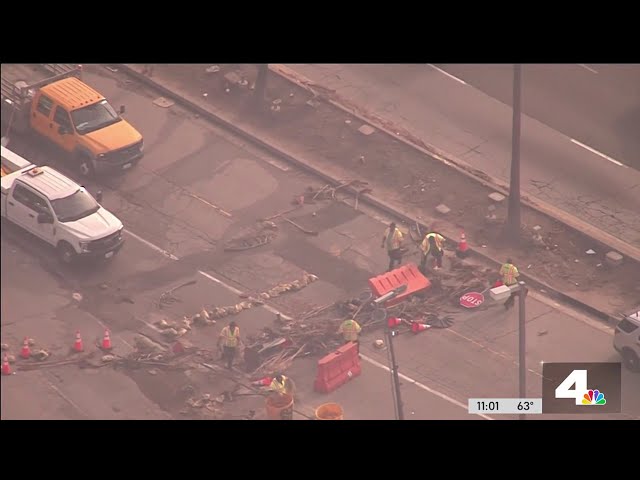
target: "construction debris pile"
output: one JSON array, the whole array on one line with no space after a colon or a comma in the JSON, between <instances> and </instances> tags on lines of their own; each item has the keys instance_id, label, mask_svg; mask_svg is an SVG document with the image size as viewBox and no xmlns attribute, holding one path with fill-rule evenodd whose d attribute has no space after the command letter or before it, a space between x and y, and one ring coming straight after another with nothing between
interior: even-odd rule
<instances>
[{"instance_id":1,"label":"construction debris pile","mask_svg":"<svg viewBox=\"0 0 640 480\"><path fill-rule=\"evenodd\" d=\"M243 251L259 247L268 244L276 238L278 226L275 223L267 220L261 221L261 228L256 233L244 235L230 240L225 243L224 250L227 251Z\"/></svg>"},{"instance_id":2,"label":"construction debris pile","mask_svg":"<svg viewBox=\"0 0 640 480\"><path fill-rule=\"evenodd\" d=\"M245 352L245 363L248 371L255 375L268 375L283 371L298 357L314 354L323 355L339 347L343 342L338 330L341 323L348 318L356 319L361 326L368 330L385 325L386 319L393 316L404 319L403 324L409 332L414 321L435 328L450 328L453 324L452 317L448 314L459 310L459 297L470 291L485 291L495 280L495 272L490 269L481 269L475 266L466 264L454 257L450 257L450 270L440 272L432 278L432 287L422 295L416 295L398 305L388 308L380 308L373 303L371 292L365 292L357 297L316 308L294 320L288 320L278 317L276 328L265 328L259 336L252 338Z\"/></svg>"},{"instance_id":3,"label":"construction debris pile","mask_svg":"<svg viewBox=\"0 0 640 480\"><path fill-rule=\"evenodd\" d=\"M284 293L298 291L319 279L317 276L305 272L302 278L289 283L281 283L270 289L255 296L247 296L247 299L234 305L219 307L214 307L210 309L203 307L200 312L190 317L185 316L180 321L172 321L164 319L155 322L156 326L163 331L163 335L170 340L175 340L183 336L191 330L193 324L205 326L216 324L216 320L230 316L263 304L267 300L278 297Z\"/></svg>"},{"instance_id":4,"label":"construction debris pile","mask_svg":"<svg viewBox=\"0 0 640 480\"><path fill-rule=\"evenodd\" d=\"M352 180L331 188L329 184L325 185L319 189L315 189L312 187L308 187L303 194L295 197L293 203L298 205L307 204L313 204L317 200L336 200L336 194L342 190L349 187L357 189L356 199L360 195L372 192L371 188L368 188L368 182L357 180Z\"/></svg>"}]
</instances>

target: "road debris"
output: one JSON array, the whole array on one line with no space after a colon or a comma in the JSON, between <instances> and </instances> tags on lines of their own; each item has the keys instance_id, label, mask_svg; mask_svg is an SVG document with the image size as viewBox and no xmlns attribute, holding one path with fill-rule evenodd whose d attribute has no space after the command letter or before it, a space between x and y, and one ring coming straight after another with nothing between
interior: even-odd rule
<instances>
[{"instance_id":1,"label":"road debris","mask_svg":"<svg viewBox=\"0 0 640 480\"><path fill-rule=\"evenodd\" d=\"M188 286L194 285L198 282L195 280L190 280L192 281L185 282L162 293L159 300L159 307L162 308L166 305L170 305L180 300L173 296L173 293L182 288Z\"/></svg>"},{"instance_id":2,"label":"road debris","mask_svg":"<svg viewBox=\"0 0 640 480\"><path fill-rule=\"evenodd\" d=\"M287 218L283 216L281 218L287 222L288 223L294 226L304 233L310 235L315 236L319 235L317 231L313 231L306 229L298 224Z\"/></svg>"},{"instance_id":3,"label":"road debris","mask_svg":"<svg viewBox=\"0 0 640 480\"><path fill-rule=\"evenodd\" d=\"M264 233L253 236L246 236L231 240L225 244L224 251L242 251L251 249L266 245L270 243L275 238L276 234L271 232L269 233Z\"/></svg>"}]
</instances>

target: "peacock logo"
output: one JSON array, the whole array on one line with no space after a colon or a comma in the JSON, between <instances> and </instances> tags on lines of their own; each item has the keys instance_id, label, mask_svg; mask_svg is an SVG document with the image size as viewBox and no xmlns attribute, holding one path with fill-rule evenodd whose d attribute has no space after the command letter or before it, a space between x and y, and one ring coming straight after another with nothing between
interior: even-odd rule
<instances>
[{"instance_id":1,"label":"peacock logo","mask_svg":"<svg viewBox=\"0 0 640 480\"><path fill-rule=\"evenodd\" d=\"M604 394L598 390L588 390L584 395L582 401L582 405L606 405L606 400Z\"/></svg>"}]
</instances>

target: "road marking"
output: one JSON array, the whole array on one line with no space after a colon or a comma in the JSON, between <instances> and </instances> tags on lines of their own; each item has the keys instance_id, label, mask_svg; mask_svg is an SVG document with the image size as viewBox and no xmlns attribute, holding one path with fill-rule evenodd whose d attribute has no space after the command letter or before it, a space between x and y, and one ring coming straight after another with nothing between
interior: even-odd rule
<instances>
[{"instance_id":1,"label":"road marking","mask_svg":"<svg viewBox=\"0 0 640 480\"><path fill-rule=\"evenodd\" d=\"M622 167L626 167L626 165L590 147L572 138L571 142L597 155L617 165Z\"/></svg>"},{"instance_id":2,"label":"road marking","mask_svg":"<svg viewBox=\"0 0 640 480\"><path fill-rule=\"evenodd\" d=\"M468 412L468 405L464 404L445 394L429 387L403 374L399 373L399 377L405 381L410 383L423 390L443 399L448 402L461 408ZM365 355L361 355L362 359L371 364L388 372L391 372L390 368ZM493 418L479 413L479 416L487 420L496 420Z\"/></svg>"},{"instance_id":3,"label":"road marking","mask_svg":"<svg viewBox=\"0 0 640 480\"><path fill-rule=\"evenodd\" d=\"M197 272L202 275L215 283L216 283L230 291L238 295L243 292L219 279L207 273L202 271ZM271 313L276 314L280 313L281 317L286 320L292 320L292 318L285 315L281 313L276 309L267 304L260 305Z\"/></svg>"},{"instance_id":4,"label":"road marking","mask_svg":"<svg viewBox=\"0 0 640 480\"><path fill-rule=\"evenodd\" d=\"M194 194L190 193L188 195L195 199L212 208L219 213L224 216L228 218L232 218L232 214L231 214L218 206L213 204L206 200Z\"/></svg>"},{"instance_id":5,"label":"road marking","mask_svg":"<svg viewBox=\"0 0 640 480\"><path fill-rule=\"evenodd\" d=\"M142 243L143 243L155 251L171 259L172 260L177 261L179 258L155 245L141 237L126 229L125 232Z\"/></svg>"},{"instance_id":6,"label":"road marking","mask_svg":"<svg viewBox=\"0 0 640 480\"><path fill-rule=\"evenodd\" d=\"M127 230L124 230L130 235L153 250L172 260L177 261L180 259L143 238ZM198 270L198 273L239 296L243 292L221 280L205 272ZM282 318L288 321L293 320L292 318L279 312L277 309L265 303L261 306L271 313L276 314L280 313ZM152 328L157 330L157 327L151 325L143 321L145 323Z\"/></svg>"},{"instance_id":7,"label":"road marking","mask_svg":"<svg viewBox=\"0 0 640 480\"><path fill-rule=\"evenodd\" d=\"M595 74L598 74L598 71L584 64L579 64L577 65L585 69Z\"/></svg>"},{"instance_id":8,"label":"road marking","mask_svg":"<svg viewBox=\"0 0 640 480\"><path fill-rule=\"evenodd\" d=\"M555 301L547 297L540 293L530 290L529 295L534 299L561 312L570 317L604 333L609 334L613 334L614 330L612 326L605 324L600 320L595 320L584 314L575 311L570 308Z\"/></svg>"},{"instance_id":9,"label":"road marking","mask_svg":"<svg viewBox=\"0 0 640 480\"><path fill-rule=\"evenodd\" d=\"M466 82L443 70L439 68L432 64L426 64L429 66L452 79L464 85L468 85L467 84Z\"/></svg>"},{"instance_id":10,"label":"road marking","mask_svg":"<svg viewBox=\"0 0 640 480\"><path fill-rule=\"evenodd\" d=\"M47 382L48 386L58 394L61 398L67 402L80 413L85 417L89 417L89 415L81 408L67 396L51 382L47 380Z\"/></svg>"}]
</instances>

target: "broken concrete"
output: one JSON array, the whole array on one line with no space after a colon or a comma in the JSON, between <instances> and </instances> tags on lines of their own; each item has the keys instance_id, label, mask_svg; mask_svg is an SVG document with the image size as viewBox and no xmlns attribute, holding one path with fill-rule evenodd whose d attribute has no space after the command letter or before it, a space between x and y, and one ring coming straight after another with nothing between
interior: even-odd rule
<instances>
[{"instance_id":1,"label":"broken concrete","mask_svg":"<svg viewBox=\"0 0 640 480\"><path fill-rule=\"evenodd\" d=\"M435 209L436 211L442 215L446 215L450 212L450 208L448 207L444 204L439 204Z\"/></svg>"},{"instance_id":2,"label":"broken concrete","mask_svg":"<svg viewBox=\"0 0 640 480\"><path fill-rule=\"evenodd\" d=\"M622 264L623 260L624 257L619 253L615 251L611 251L606 254L606 259L607 263L611 266L618 266Z\"/></svg>"},{"instance_id":3,"label":"broken concrete","mask_svg":"<svg viewBox=\"0 0 640 480\"><path fill-rule=\"evenodd\" d=\"M497 203L499 203L503 201L506 197L498 192L494 192L488 195L489 199Z\"/></svg>"}]
</instances>

